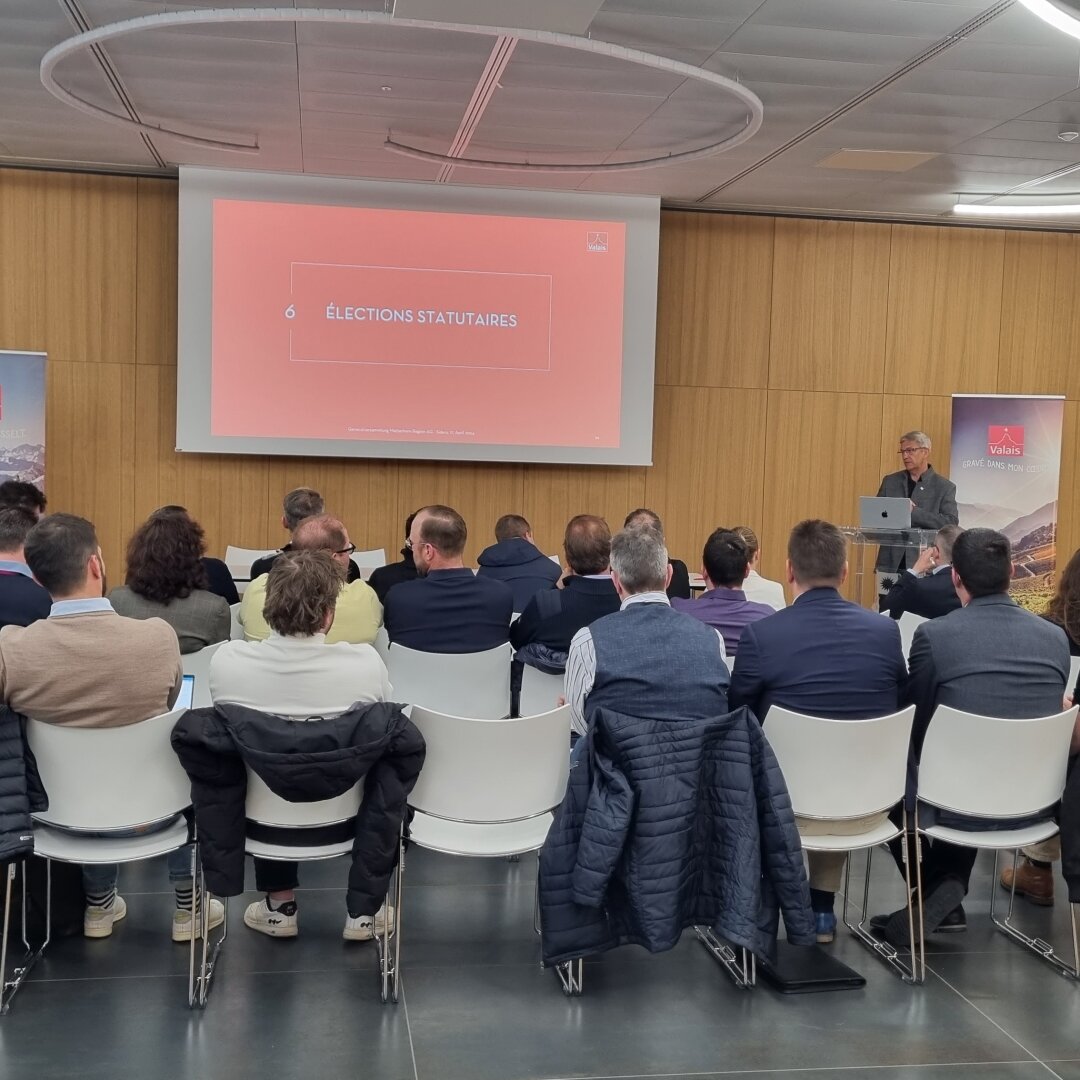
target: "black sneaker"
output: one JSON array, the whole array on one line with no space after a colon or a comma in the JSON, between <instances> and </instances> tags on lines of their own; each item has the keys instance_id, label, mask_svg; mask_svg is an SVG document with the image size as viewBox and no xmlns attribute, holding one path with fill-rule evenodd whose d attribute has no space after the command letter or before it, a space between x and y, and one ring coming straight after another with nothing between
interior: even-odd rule
<instances>
[{"instance_id":1,"label":"black sneaker","mask_svg":"<svg viewBox=\"0 0 1080 1080\"><path fill-rule=\"evenodd\" d=\"M962 905L959 905L949 913L933 933L959 933L966 932L967 928L966 914ZM896 915L901 916L906 922L906 909L901 909L898 912L873 916L869 923L870 932L883 939L888 922Z\"/></svg>"},{"instance_id":2,"label":"black sneaker","mask_svg":"<svg viewBox=\"0 0 1080 1080\"><path fill-rule=\"evenodd\" d=\"M946 919L961 903L965 895L964 883L955 878L946 878L937 884L927 896L923 906L923 931L927 933L934 932L944 923ZM895 947L910 947L907 909L901 909L890 916L885 928L885 939ZM919 921L916 914L915 923L916 936L919 931Z\"/></svg>"}]
</instances>

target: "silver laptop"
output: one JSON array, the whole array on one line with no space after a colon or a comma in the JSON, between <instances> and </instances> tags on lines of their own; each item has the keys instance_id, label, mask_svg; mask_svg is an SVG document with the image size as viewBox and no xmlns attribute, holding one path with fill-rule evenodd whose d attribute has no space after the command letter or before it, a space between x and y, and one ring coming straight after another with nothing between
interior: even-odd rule
<instances>
[{"instance_id":1,"label":"silver laptop","mask_svg":"<svg viewBox=\"0 0 1080 1080\"><path fill-rule=\"evenodd\" d=\"M859 522L860 529L895 530L903 530L911 527L911 509L910 500L905 498L879 497L860 497L859 504L860 515Z\"/></svg>"}]
</instances>

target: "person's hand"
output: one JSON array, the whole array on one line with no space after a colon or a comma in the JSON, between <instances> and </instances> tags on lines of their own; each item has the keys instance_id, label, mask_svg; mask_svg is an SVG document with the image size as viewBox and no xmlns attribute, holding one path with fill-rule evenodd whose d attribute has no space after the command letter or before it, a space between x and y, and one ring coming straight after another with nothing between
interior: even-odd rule
<instances>
[{"instance_id":1,"label":"person's hand","mask_svg":"<svg viewBox=\"0 0 1080 1080\"><path fill-rule=\"evenodd\" d=\"M910 507L913 512L918 509L917 505L914 501L909 499Z\"/></svg>"},{"instance_id":2,"label":"person's hand","mask_svg":"<svg viewBox=\"0 0 1080 1080\"><path fill-rule=\"evenodd\" d=\"M1073 694L1066 692L1063 698L1063 712L1071 709L1074 703L1074 699Z\"/></svg>"},{"instance_id":3,"label":"person's hand","mask_svg":"<svg viewBox=\"0 0 1080 1080\"><path fill-rule=\"evenodd\" d=\"M934 545L921 550L917 559L912 569L917 575L924 576L930 573L937 567L939 558L938 550Z\"/></svg>"},{"instance_id":4,"label":"person's hand","mask_svg":"<svg viewBox=\"0 0 1080 1080\"><path fill-rule=\"evenodd\" d=\"M567 704L565 696L561 695L557 698L556 707L562 707Z\"/></svg>"},{"instance_id":5,"label":"person's hand","mask_svg":"<svg viewBox=\"0 0 1080 1080\"><path fill-rule=\"evenodd\" d=\"M567 578L574 575L573 570L568 566L562 568L562 572L560 578L555 582L555 587L559 589L563 589Z\"/></svg>"}]
</instances>

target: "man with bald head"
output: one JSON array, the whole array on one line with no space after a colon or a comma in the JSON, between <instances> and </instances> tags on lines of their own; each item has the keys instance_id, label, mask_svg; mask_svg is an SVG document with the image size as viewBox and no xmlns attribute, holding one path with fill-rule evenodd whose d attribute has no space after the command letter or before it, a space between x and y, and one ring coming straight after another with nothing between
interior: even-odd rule
<instances>
[{"instance_id":1,"label":"man with bald head","mask_svg":"<svg viewBox=\"0 0 1080 1080\"><path fill-rule=\"evenodd\" d=\"M390 642L416 650L437 653L468 653L488 650L508 642L514 595L504 582L478 576L462 564L468 529L461 515L451 507L436 504L423 507L414 516L408 542L418 574L416 580L397 583L386 595L385 623Z\"/></svg>"},{"instance_id":2,"label":"man with bald head","mask_svg":"<svg viewBox=\"0 0 1080 1080\"><path fill-rule=\"evenodd\" d=\"M326 643L371 644L382 623L382 606L373 590L363 580L353 580L344 586L336 604L333 623L326 635ZM350 542L346 526L338 519L326 514L319 514L300 521L294 528L290 551L326 551L346 572L351 562L351 555L355 548ZM270 630L263 613L266 597L267 575L263 574L251 582L242 599L239 617L247 641L262 641L268 637Z\"/></svg>"}]
</instances>

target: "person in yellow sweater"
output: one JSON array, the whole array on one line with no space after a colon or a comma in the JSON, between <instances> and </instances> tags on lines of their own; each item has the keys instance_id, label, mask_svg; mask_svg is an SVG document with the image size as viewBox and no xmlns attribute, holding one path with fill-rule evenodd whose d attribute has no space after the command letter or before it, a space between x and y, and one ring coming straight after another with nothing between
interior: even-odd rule
<instances>
[{"instance_id":1,"label":"person in yellow sweater","mask_svg":"<svg viewBox=\"0 0 1080 1080\"><path fill-rule=\"evenodd\" d=\"M357 580L344 585L337 601L334 620L326 636L326 643L371 644L382 623L382 606L374 591L363 581ZM293 532L291 550L326 551L346 570L356 545L351 544L344 523L329 515L323 514L304 519ZM263 613L266 596L267 575L263 574L251 582L242 598L239 617L246 641L262 641L269 636L270 630Z\"/></svg>"}]
</instances>

